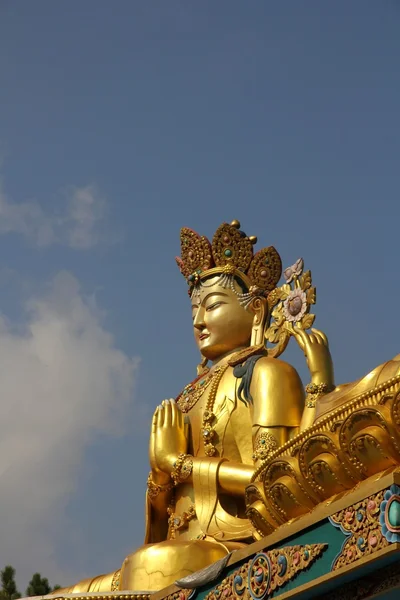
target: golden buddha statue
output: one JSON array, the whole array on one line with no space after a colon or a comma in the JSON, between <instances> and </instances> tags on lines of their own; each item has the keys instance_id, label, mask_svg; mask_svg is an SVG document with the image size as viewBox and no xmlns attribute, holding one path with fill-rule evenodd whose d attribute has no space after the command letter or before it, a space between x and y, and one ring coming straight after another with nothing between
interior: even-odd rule
<instances>
[{"instance_id":1,"label":"golden buddha statue","mask_svg":"<svg viewBox=\"0 0 400 600\"><path fill-rule=\"evenodd\" d=\"M153 417L149 448L151 472L148 479L145 545L125 559L120 570L113 573L86 580L58 592L78 593L116 589L143 590L158 590L214 562L233 550L253 541L253 528L245 515L245 490L257 465L272 450L280 446L298 433L304 406L304 390L296 370L287 363L267 355L264 337L269 321L268 296L275 288L281 276L282 268L280 256L273 247L265 248L253 255L253 246L257 240L244 234L237 220L218 228L211 242L186 227L181 230L181 257L177 262L188 283L192 307L194 336L202 357L197 378L185 387L176 400L166 400L157 408Z\"/></svg>"},{"instance_id":2,"label":"golden buddha statue","mask_svg":"<svg viewBox=\"0 0 400 600\"><path fill-rule=\"evenodd\" d=\"M156 591L207 566L260 537L256 529L246 516L245 493L257 468L272 454L312 424L318 416L317 409L328 397L329 411L336 401L346 401L346 388L334 388L332 362L326 336L318 330L309 331L315 317L309 312L316 299L309 272L303 273L302 259L284 272L286 283L277 288L282 272L281 259L274 247L266 247L254 254L253 247L257 239L242 232L238 220L218 227L211 244L206 238L187 228L181 229L181 256L177 263L189 286L195 340L202 358L197 377L174 399L164 400L153 415L149 444L150 472L147 483L145 544L127 557L118 571L82 581L74 586L57 591L58 596L63 593L103 592L113 590ZM295 337L305 354L311 377L305 393L299 375L293 367L278 358L291 337ZM266 342L275 345L267 349Z\"/></svg>"}]
</instances>

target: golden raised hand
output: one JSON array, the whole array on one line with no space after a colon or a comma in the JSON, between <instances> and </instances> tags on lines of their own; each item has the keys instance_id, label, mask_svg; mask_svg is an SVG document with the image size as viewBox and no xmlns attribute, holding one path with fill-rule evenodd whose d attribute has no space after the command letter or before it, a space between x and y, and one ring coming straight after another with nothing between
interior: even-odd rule
<instances>
[{"instance_id":1,"label":"golden raised hand","mask_svg":"<svg viewBox=\"0 0 400 600\"><path fill-rule=\"evenodd\" d=\"M329 347L328 339L324 333L316 329L312 329L310 333L302 329L294 327L292 332L300 347L304 352L311 377L311 382L315 384L326 384L328 389L334 389L334 376L332 359Z\"/></svg>"},{"instance_id":2,"label":"golden raised hand","mask_svg":"<svg viewBox=\"0 0 400 600\"><path fill-rule=\"evenodd\" d=\"M160 407L157 407L152 419L151 429L149 443L149 460L152 473L153 479L157 484L162 485L166 485L170 482L170 477L168 473L164 473L159 467L157 463L156 456L156 445L157 423L158 412Z\"/></svg>"},{"instance_id":3,"label":"golden raised hand","mask_svg":"<svg viewBox=\"0 0 400 600\"><path fill-rule=\"evenodd\" d=\"M161 472L169 475L179 454L188 452L188 443L189 425L184 422L184 416L173 399L163 401L162 405L158 407L153 418L151 439L150 444L150 462L153 471L158 474Z\"/></svg>"}]
</instances>

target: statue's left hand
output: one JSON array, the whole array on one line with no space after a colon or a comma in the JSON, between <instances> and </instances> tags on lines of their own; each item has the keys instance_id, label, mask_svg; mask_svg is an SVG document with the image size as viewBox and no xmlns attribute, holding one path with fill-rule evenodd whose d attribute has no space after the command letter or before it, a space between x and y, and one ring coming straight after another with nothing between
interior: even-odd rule
<instances>
[{"instance_id":1,"label":"statue's left hand","mask_svg":"<svg viewBox=\"0 0 400 600\"><path fill-rule=\"evenodd\" d=\"M293 333L306 358L311 377L311 382L317 384L326 384L330 390L334 386L334 380L333 365L327 337L324 333L316 329L312 329L310 333L304 330L294 328Z\"/></svg>"},{"instance_id":2,"label":"statue's left hand","mask_svg":"<svg viewBox=\"0 0 400 600\"><path fill-rule=\"evenodd\" d=\"M153 447L154 461L156 469L166 473L171 473L175 462L179 454L188 452L188 434L189 425L184 422L184 416L173 399L169 400L164 400L162 404L156 411L153 421Z\"/></svg>"}]
</instances>

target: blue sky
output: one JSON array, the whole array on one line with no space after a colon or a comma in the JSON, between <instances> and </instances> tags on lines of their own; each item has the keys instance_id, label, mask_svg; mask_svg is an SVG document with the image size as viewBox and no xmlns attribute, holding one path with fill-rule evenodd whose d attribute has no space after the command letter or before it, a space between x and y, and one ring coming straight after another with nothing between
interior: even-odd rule
<instances>
[{"instance_id":1,"label":"blue sky","mask_svg":"<svg viewBox=\"0 0 400 600\"><path fill-rule=\"evenodd\" d=\"M15 564L22 588L35 570L62 584L117 568L126 554L142 543L149 420L154 408L163 398L175 396L194 375L198 357L193 343L186 286L173 261L179 250L179 228L185 224L211 237L219 223L237 218L248 235L258 235L260 245L276 245L286 266L302 255L318 289L316 325L329 335L338 383L351 380L398 353L398 264L400 120L399 38L400 6L395 0L371 1L242 2L235 0L192 2L77 0L27 2L4 0L0 5L0 381L2 414L0 475L3 497L0 524L0 562ZM286 354L307 380L302 357L293 347Z\"/></svg>"}]
</instances>

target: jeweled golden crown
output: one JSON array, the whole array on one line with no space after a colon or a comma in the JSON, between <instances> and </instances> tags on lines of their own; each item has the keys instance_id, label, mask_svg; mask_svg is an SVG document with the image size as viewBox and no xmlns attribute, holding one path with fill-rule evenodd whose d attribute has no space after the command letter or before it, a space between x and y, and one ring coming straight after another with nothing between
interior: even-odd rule
<instances>
[{"instance_id":1,"label":"jeweled golden crown","mask_svg":"<svg viewBox=\"0 0 400 600\"><path fill-rule=\"evenodd\" d=\"M275 288L282 274L282 264L280 256L276 249L272 246L264 248L254 254L253 247L257 240L255 236L248 237L240 228L240 221L234 220L230 224L224 223L219 226L214 235L211 243L205 236L201 236L191 229L184 227L180 231L181 251L181 258L177 257L176 261L181 272L189 283L189 294L194 286L207 277L223 273L237 276L247 285L248 289L257 289L257 295L266 295Z\"/></svg>"}]
</instances>

